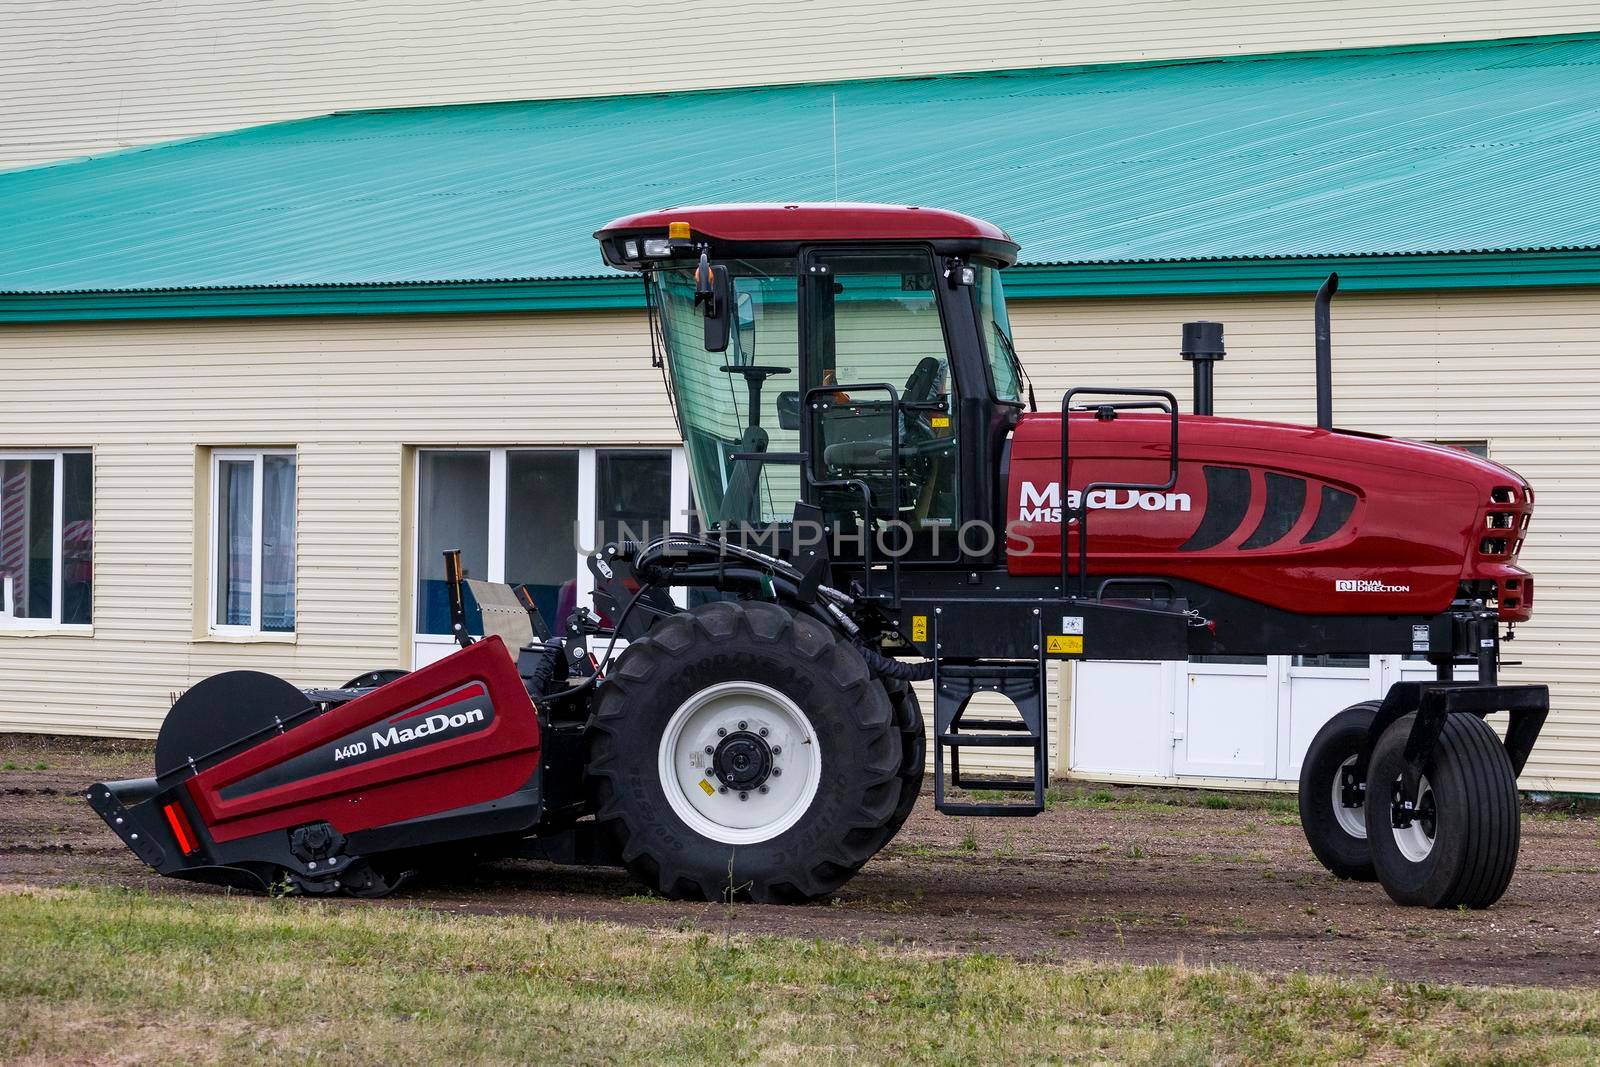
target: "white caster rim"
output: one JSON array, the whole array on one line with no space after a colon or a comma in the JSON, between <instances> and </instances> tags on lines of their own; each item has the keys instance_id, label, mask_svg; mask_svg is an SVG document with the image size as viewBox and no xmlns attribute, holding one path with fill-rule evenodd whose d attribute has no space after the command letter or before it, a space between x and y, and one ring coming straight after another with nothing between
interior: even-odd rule
<instances>
[{"instance_id":1,"label":"white caster rim","mask_svg":"<svg viewBox=\"0 0 1600 1067\"><path fill-rule=\"evenodd\" d=\"M1422 777L1419 783L1416 802L1416 813L1407 827L1393 827L1394 840L1401 854L1410 862L1419 863L1427 859L1433 848L1435 839L1434 834L1434 798L1431 785L1426 777Z\"/></svg>"},{"instance_id":2,"label":"white caster rim","mask_svg":"<svg viewBox=\"0 0 1600 1067\"><path fill-rule=\"evenodd\" d=\"M1365 803L1355 807L1346 806L1343 802L1343 777L1345 769L1355 766L1359 756L1351 756L1336 769L1332 784L1332 809L1339 827L1348 835L1356 839L1365 840L1367 836L1365 818Z\"/></svg>"},{"instance_id":3,"label":"white caster rim","mask_svg":"<svg viewBox=\"0 0 1600 1067\"><path fill-rule=\"evenodd\" d=\"M715 842L735 845L760 843L776 838L794 826L811 806L821 781L821 754L809 719L788 696L758 682L738 681L715 684L694 694L672 714L659 745L658 775L671 810L694 832Z\"/></svg>"}]
</instances>

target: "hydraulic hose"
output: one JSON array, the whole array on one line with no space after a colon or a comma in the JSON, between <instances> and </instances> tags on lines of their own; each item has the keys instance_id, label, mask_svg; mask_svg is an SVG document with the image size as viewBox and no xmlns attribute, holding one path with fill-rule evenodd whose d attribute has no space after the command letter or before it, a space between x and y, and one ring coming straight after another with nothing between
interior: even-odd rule
<instances>
[{"instance_id":1,"label":"hydraulic hose","mask_svg":"<svg viewBox=\"0 0 1600 1067\"><path fill-rule=\"evenodd\" d=\"M871 671L880 676L906 682L930 680L934 674L934 665L932 661L910 662L901 661L885 656L866 645L858 642L855 646Z\"/></svg>"},{"instance_id":2,"label":"hydraulic hose","mask_svg":"<svg viewBox=\"0 0 1600 1067\"><path fill-rule=\"evenodd\" d=\"M672 585L726 588L730 586L769 593L831 628L844 631L875 675L905 682L931 680L935 668L931 661L907 662L885 656L859 639L859 628L840 606L855 603L846 593L818 587L823 599L809 602L799 594L804 576L790 564L775 557L743 547L686 534L670 534L651 543L623 542L613 545L616 557L630 561L642 590L670 576ZM670 566L661 559L670 552Z\"/></svg>"}]
</instances>

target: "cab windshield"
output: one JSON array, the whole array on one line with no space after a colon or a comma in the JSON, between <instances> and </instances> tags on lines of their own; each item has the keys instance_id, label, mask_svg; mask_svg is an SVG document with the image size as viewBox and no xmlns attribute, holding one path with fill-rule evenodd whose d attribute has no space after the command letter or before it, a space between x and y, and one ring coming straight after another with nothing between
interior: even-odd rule
<instances>
[{"instance_id":1,"label":"cab windshield","mask_svg":"<svg viewBox=\"0 0 1600 1067\"><path fill-rule=\"evenodd\" d=\"M726 261L734 286L735 306L727 351L708 352L703 345L703 319L694 307L695 287L692 268L657 271L655 281L663 340L701 521L708 526L757 526L790 519L800 494L800 468L793 463L770 462L755 457L767 453L796 453L799 449L799 342L796 269L793 259Z\"/></svg>"},{"instance_id":2,"label":"cab windshield","mask_svg":"<svg viewBox=\"0 0 1600 1067\"><path fill-rule=\"evenodd\" d=\"M990 370L996 399L1016 403L1021 401L1020 362L1015 349L998 269L979 265L977 269L975 286L980 329Z\"/></svg>"}]
</instances>

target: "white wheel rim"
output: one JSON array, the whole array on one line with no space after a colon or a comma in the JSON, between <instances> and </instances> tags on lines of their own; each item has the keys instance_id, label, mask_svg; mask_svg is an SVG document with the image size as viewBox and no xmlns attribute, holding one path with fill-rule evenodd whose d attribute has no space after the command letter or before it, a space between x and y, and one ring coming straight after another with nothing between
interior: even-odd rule
<instances>
[{"instance_id":1,"label":"white wheel rim","mask_svg":"<svg viewBox=\"0 0 1600 1067\"><path fill-rule=\"evenodd\" d=\"M1410 862L1417 863L1424 861L1431 853L1434 843L1434 836L1424 827L1422 817L1414 815L1409 825L1404 827L1393 827L1393 833L1396 844L1403 856ZM1426 777L1421 777L1419 784L1415 808L1420 812L1424 807L1424 801L1433 799L1431 785Z\"/></svg>"},{"instance_id":2,"label":"white wheel rim","mask_svg":"<svg viewBox=\"0 0 1600 1067\"><path fill-rule=\"evenodd\" d=\"M1332 807L1337 823L1346 834L1356 839L1365 840L1367 835L1365 821L1365 803L1355 807L1346 806L1343 801L1343 779L1345 769L1355 765L1359 757L1352 756L1337 768L1332 783Z\"/></svg>"},{"instance_id":3,"label":"white wheel rim","mask_svg":"<svg viewBox=\"0 0 1600 1067\"><path fill-rule=\"evenodd\" d=\"M691 696L672 714L660 742L658 768L661 785L673 812L695 833L723 844L755 844L776 838L794 825L810 807L821 781L821 752L809 719L792 700L777 690L755 682L737 681L713 685ZM750 788L738 789L739 781L749 781ZM765 775L749 769L767 767Z\"/></svg>"}]
</instances>

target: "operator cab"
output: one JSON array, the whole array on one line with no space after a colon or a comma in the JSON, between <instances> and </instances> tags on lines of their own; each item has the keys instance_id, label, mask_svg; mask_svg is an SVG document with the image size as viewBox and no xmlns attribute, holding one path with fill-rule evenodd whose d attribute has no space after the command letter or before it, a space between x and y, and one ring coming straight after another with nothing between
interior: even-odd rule
<instances>
[{"instance_id":1,"label":"operator cab","mask_svg":"<svg viewBox=\"0 0 1600 1067\"><path fill-rule=\"evenodd\" d=\"M953 212L882 205L740 205L675 209L617 219L596 234L608 265L645 272L652 316L652 339L666 368L703 526L731 534L788 523L798 503L816 506L835 529L875 531L875 545L911 561L994 561L1005 549L993 536L958 538L962 525L981 521L990 532L1004 529L997 456L1021 411L1022 370L1012 345L999 272L1015 260L1017 245L997 227Z\"/></svg>"}]
</instances>

